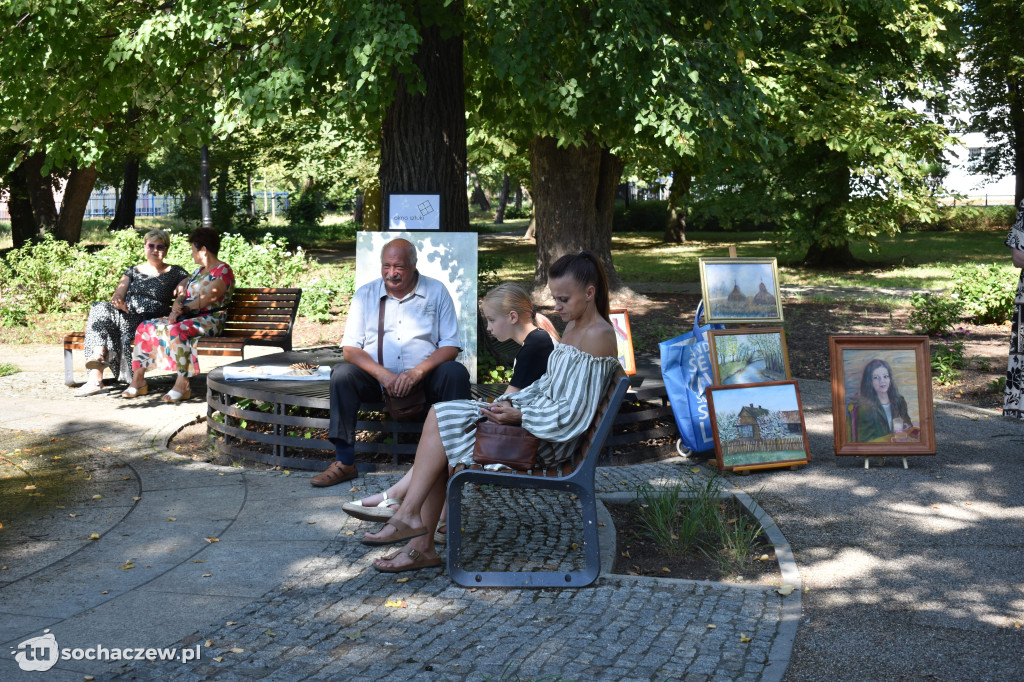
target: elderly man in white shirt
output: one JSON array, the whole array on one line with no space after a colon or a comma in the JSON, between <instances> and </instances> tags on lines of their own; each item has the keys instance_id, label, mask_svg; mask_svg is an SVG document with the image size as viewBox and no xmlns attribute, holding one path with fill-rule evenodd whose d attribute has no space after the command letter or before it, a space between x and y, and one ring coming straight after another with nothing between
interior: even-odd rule
<instances>
[{"instance_id":1,"label":"elderly man in white shirt","mask_svg":"<svg viewBox=\"0 0 1024 682\"><path fill-rule=\"evenodd\" d=\"M393 397L402 398L422 382L429 403L471 398L468 370L455 360L459 352L458 324L453 301L443 283L420 274L416 269L417 254L414 245L402 238L387 243L382 252L382 277L359 288L353 297L341 345L346 362L334 366L331 376L331 397L329 439L336 447L336 460L327 470L311 479L313 487L326 487L356 478L354 443L357 411L361 402L380 402L383 388ZM385 301L381 363L378 359L379 312L381 299Z\"/></svg>"}]
</instances>

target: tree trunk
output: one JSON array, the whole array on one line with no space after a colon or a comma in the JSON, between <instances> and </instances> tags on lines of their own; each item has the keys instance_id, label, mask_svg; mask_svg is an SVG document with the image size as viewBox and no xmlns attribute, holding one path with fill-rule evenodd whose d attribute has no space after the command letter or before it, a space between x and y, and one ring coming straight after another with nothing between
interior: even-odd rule
<instances>
[{"instance_id":1,"label":"tree trunk","mask_svg":"<svg viewBox=\"0 0 1024 682\"><path fill-rule=\"evenodd\" d=\"M510 179L506 171L503 175L503 182L499 200L498 208L494 220L495 224L503 224L507 205L510 187Z\"/></svg>"},{"instance_id":2,"label":"tree trunk","mask_svg":"<svg viewBox=\"0 0 1024 682\"><path fill-rule=\"evenodd\" d=\"M40 151L27 158L24 163L26 188L31 206L32 216L37 232L42 235L55 229L58 219L58 214L53 195L53 180L51 175L42 176L41 171L46 157L45 152Z\"/></svg>"},{"instance_id":3,"label":"tree trunk","mask_svg":"<svg viewBox=\"0 0 1024 682\"><path fill-rule=\"evenodd\" d=\"M682 243L686 241L685 233L687 228L688 212L692 179L689 169L680 164L673 172L672 183L668 200L668 214L663 241L670 243Z\"/></svg>"},{"instance_id":4,"label":"tree trunk","mask_svg":"<svg viewBox=\"0 0 1024 682\"><path fill-rule=\"evenodd\" d=\"M518 178L516 181L515 193L515 197L514 204L517 211L521 211L523 207L523 188Z\"/></svg>"},{"instance_id":5,"label":"tree trunk","mask_svg":"<svg viewBox=\"0 0 1024 682\"><path fill-rule=\"evenodd\" d=\"M616 196L623 199L625 207L629 209L630 203L630 187L629 183L623 183L618 186L616 192Z\"/></svg>"},{"instance_id":6,"label":"tree trunk","mask_svg":"<svg viewBox=\"0 0 1024 682\"><path fill-rule=\"evenodd\" d=\"M201 210L201 226L209 228L213 226L212 212L210 192L210 174L209 151L208 145L203 145L200 149L200 184L199 195Z\"/></svg>"},{"instance_id":7,"label":"tree trunk","mask_svg":"<svg viewBox=\"0 0 1024 682\"><path fill-rule=\"evenodd\" d=\"M26 162L22 162L8 176L9 187L8 210L11 219L12 237L14 248L19 248L43 236L34 220L29 190L29 184L26 177Z\"/></svg>"},{"instance_id":8,"label":"tree trunk","mask_svg":"<svg viewBox=\"0 0 1024 682\"><path fill-rule=\"evenodd\" d=\"M107 229L112 232L135 226L138 191L139 157L135 155L129 155L123 166L123 182L120 197L117 203L115 215Z\"/></svg>"},{"instance_id":9,"label":"tree trunk","mask_svg":"<svg viewBox=\"0 0 1024 682\"><path fill-rule=\"evenodd\" d=\"M56 229L56 237L72 244L78 243L81 239L82 225L84 214L88 206L88 201L99 173L95 167L80 168L76 166L72 171L66 185Z\"/></svg>"},{"instance_id":10,"label":"tree trunk","mask_svg":"<svg viewBox=\"0 0 1024 682\"><path fill-rule=\"evenodd\" d=\"M1013 148L1015 179L1015 196L1014 205L1019 206L1024 197L1024 80L1019 80L1010 85L1010 116L1012 131L1012 135L1010 139Z\"/></svg>"},{"instance_id":11,"label":"tree trunk","mask_svg":"<svg viewBox=\"0 0 1024 682\"><path fill-rule=\"evenodd\" d=\"M490 211L491 206L486 194L479 183L478 182L474 184L472 195L471 202L478 205L482 211Z\"/></svg>"},{"instance_id":12,"label":"tree trunk","mask_svg":"<svg viewBox=\"0 0 1024 682\"><path fill-rule=\"evenodd\" d=\"M811 225L810 233L813 239L803 260L804 265L815 268L850 267L859 263L850 250L847 214L851 198L851 174L848 153L828 149L823 141L808 146L807 156L794 157L793 162L800 164L814 164L809 166L816 169L805 191L807 197L803 200L807 208L806 213Z\"/></svg>"},{"instance_id":13,"label":"tree trunk","mask_svg":"<svg viewBox=\"0 0 1024 682\"><path fill-rule=\"evenodd\" d=\"M363 223L364 211L365 194L361 192L356 195L354 202L353 221L357 223Z\"/></svg>"},{"instance_id":14,"label":"tree trunk","mask_svg":"<svg viewBox=\"0 0 1024 682\"><path fill-rule=\"evenodd\" d=\"M256 216L256 202L254 192L254 188L251 171L246 170L246 173L248 198L247 199L247 214L249 218L254 219Z\"/></svg>"},{"instance_id":15,"label":"tree trunk","mask_svg":"<svg viewBox=\"0 0 1024 682\"><path fill-rule=\"evenodd\" d=\"M378 178L372 176L363 187L364 204L363 211L363 230L378 231L383 229L381 192Z\"/></svg>"},{"instance_id":16,"label":"tree trunk","mask_svg":"<svg viewBox=\"0 0 1024 682\"><path fill-rule=\"evenodd\" d=\"M809 248L803 262L807 267L829 269L851 267L860 263L853 255L848 243L837 245L823 245L819 243L813 243Z\"/></svg>"},{"instance_id":17,"label":"tree trunk","mask_svg":"<svg viewBox=\"0 0 1024 682\"><path fill-rule=\"evenodd\" d=\"M611 244L614 196L623 168L622 160L597 144L559 148L554 138L538 137L531 142L530 150L534 215L536 221L537 261L534 279L535 287L546 286L548 268L562 255L587 249L598 256L604 263L611 288L618 289L623 285L612 263Z\"/></svg>"},{"instance_id":18,"label":"tree trunk","mask_svg":"<svg viewBox=\"0 0 1024 682\"><path fill-rule=\"evenodd\" d=\"M440 223L442 231L468 231L469 215L466 191L466 131L463 56L463 36L461 31L446 37L441 34L451 32L451 25L459 26L463 20L464 0L454 0L446 8L434 10L433 15L443 16L446 27L424 22L422 7L433 0L415 0L414 11L419 21L422 41L412 61L422 74L425 92L421 94L412 92L405 76L394 74L396 89L394 100L385 113L381 137L381 163L379 174L382 203L386 205L388 196L395 193L440 194ZM380 218L382 229L388 229L388 218L382 210Z\"/></svg>"},{"instance_id":19,"label":"tree trunk","mask_svg":"<svg viewBox=\"0 0 1024 682\"><path fill-rule=\"evenodd\" d=\"M226 165L217 176L217 192L214 204L213 217L215 227L222 232L232 228L234 208L229 196L229 184L230 180L229 169Z\"/></svg>"}]
</instances>

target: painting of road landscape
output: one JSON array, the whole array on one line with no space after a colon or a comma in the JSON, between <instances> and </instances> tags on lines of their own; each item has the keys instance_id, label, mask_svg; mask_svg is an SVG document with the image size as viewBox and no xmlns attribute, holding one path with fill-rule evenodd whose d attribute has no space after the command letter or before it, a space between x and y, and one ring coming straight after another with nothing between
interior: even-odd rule
<instances>
[{"instance_id":1,"label":"painting of road landscape","mask_svg":"<svg viewBox=\"0 0 1024 682\"><path fill-rule=\"evenodd\" d=\"M752 384L729 386L712 386L707 389L708 406L712 422L718 468L724 470L786 466L808 463L810 457L798 389L795 381L784 381L765 384Z\"/></svg>"},{"instance_id":2,"label":"painting of road landscape","mask_svg":"<svg viewBox=\"0 0 1024 682\"><path fill-rule=\"evenodd\" d=\"M790 372L784 332L782 329L765 329L761 330L716 330L709 332L710 347L715 385L728 385L782 381L790 378Z\"/></svg>"},{"instance_id":3,"label":"painting of road landscape","mask_svg":"<svg viewBox=\"0 0 1024 682\"><path fill-rule=\"evenodd\" d=\"M706 321L710 323L782 322L782 309L777 280L777 263L775 258L699 258L702 292L706 310Z\"/></svg>"}]
</instances>

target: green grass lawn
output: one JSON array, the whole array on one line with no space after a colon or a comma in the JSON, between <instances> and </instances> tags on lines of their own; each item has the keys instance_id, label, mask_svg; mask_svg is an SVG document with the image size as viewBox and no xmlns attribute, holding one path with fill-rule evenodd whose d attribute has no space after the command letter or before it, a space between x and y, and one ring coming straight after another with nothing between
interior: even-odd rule
<instances>
[{"instance_id":1,"label":"green grass lawn","mask_svg":"<svg viewBox=\"0 0 1024 682\"><path fill-rule=\"evenodd\" d=\"M736 246L740 257L778 256L780 264L780 278L783 283L819 286L880 286L898 288L933 289L950 287L953 266L971 263L998 263L1009 271L1012 267L1004 242L1005 228L961 232L910 232L878 241L878 250L872 251L867 243L852 244L854 256L867 262L866 266L849 270L827 271L808 269L792 263L797 257L780 249L763 233L743 232L689 233L685 244L667 244L661 241L661 232L614 233L612 248L615 267L625 282L699 282L698 258L703 257L727 257L730 244ZM524 281L532 279L535 263L535 249L532 243L523 242L514 244L483 244L480 253L502 263L497 270L497 278Z\"/></svg>"},{"instance_id":2,"label":"green grass lawn","mask_svg":"<svg viewBox=\"0 0 1024 682\"><path fill-rule=\"evenodd\" d=\"M780 265L780 278L783 283L816 286L880 286L896 288L941 289L950 287L952 267L969 263L997 263L1009 271L1013 269L1003 242L1006 227L944 232L911 231L877 240L875 249L866 242L853 243L851 248L855 256L867 264L858 268L832 271L807 269L796 263L799 256L774 243L769 232L689 232L685 244L667 244L661 241L661 232L626 232L613 234L613 258L620 277L626 282L699 282L698 257L727 257L729 245L735 245L740 256L758 257L778 256ZM349 216L328 215L321 226L294 228L281 216L245 232L248 238L257 239L267 232L308 249L353 249L357 226ZM534 275L536 253L534 243L522 240L504 240L481 244L481 271L487 270L495 281L507 280L530 281ZM482 234L496 233L521 234L528 227L529 220L509 220L503 225L494 225L491 216L476 211L470 228ZM107 219L84 221L83 243L98 245L108 243ZM137 218L139 228L187 229L185 222L172 218ZM10 247L10 223L0 223L0 248Z\"/></svg>"}]
</instances>

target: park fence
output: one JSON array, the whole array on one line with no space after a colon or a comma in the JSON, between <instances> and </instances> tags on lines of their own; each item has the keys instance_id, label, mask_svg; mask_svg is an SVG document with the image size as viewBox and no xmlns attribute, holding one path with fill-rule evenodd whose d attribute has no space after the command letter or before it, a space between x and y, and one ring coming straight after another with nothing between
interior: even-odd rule
<instances>
[{"instance_id":1,"label":"park fence","mask_svg":"<svg viewBox=\"0 0 1024 682\"><path fill-rule=\"evenodd\" d=\"M137 196L135 216L140 217L152 217L175 216L185 197L148 194L141 194ZM111 219L116 211L118 196L111 192L94 191L90 196L83 219ZM255 194L256 210L271 215L286 211L289 206L289 192L267 192ZM10 222L10 217L5 196L0 195L0 222ZM234 205L238 204L242 197L241 193L232 193L230 200ZM216 194L211 200L216 202ZM58 200L57 207L59 212L60 205Z\"/></svg>"},{"instance_id":2,"label":"park fence","mask_svg":"<svg viewBox=\"0 0 1024 682\"><path fill-rule=\"evenodd\" d=\"M787 438L749 439L721 442L723 456L728 455L744 454L756 452L777 452L791 450L802 450L804 446L802 437L791 437Z\"/></svg>"}]
</instances>

